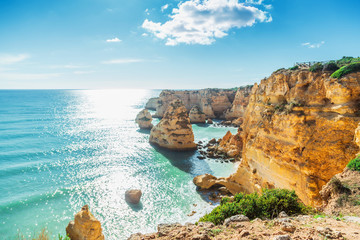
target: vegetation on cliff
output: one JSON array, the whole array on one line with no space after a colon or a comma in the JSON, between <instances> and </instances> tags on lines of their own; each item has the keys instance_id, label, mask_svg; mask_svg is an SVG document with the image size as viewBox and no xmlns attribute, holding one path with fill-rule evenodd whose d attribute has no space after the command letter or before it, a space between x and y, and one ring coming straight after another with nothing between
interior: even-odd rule
<instances>
[{"instance_id":1,"label":"vegetation on cliff","mask_svg":"<svg viewBox=\"0 0 360 240\"><path fill-rule=\"evenodd\" d=\"M211 222L217 225L223 223L225 219L235 215L241 214L246 216L251 219L260 218L276 218L280 212L284 211L288 214L292 215L305 213L309 211L309 208L302 203L294 191L283 189L265 189L261 196L257 193L246 194L242 193L236 194L233 200L226 197L222 199L221 204L210 213L200 218L199 222Z\"/></svg>"},{"instance_id":2,"label":"vegetation on cliff","mask_svg":"<svg viewBox=\"0 0 360 240\"><path fill-rule=\"evenodd\" d=\"M356 159L351 160L347 166L350 170L356 171L360 171L360 155L355 158Z\"/></svg>"},{"instance_id":3,"label":"vegetation on cliff","mask_svg":"<svg viewBox=\"0 0 360 240\"><path fill-rule=\"evenodd\" d=\"M331 75L331 77L336 78L340 78L346 75L351 73L360 71L360 62L356 62L342 67L336 71Z\"/></svg>"}]
</instances>

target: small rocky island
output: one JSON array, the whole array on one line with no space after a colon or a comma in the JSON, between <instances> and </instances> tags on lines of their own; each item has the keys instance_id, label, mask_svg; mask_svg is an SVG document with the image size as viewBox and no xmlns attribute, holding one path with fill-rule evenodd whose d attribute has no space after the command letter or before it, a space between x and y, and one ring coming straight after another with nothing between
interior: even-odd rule
<instances>
[{"instance_id":1,"label":"small rocky island","mask_svg":"<svg viewBox=\"0 0 360 240\"><path fill-rule=\"evenodd\" d=\"M192 129L188 112L181 100L177 99L171 102L165 113L163 117L157 125L153 127L150 133L150 143L154 144L167 149L183 151L184 150L196 150L196 145L194 141L194 135Z\"/></svg>"}]
</instances>

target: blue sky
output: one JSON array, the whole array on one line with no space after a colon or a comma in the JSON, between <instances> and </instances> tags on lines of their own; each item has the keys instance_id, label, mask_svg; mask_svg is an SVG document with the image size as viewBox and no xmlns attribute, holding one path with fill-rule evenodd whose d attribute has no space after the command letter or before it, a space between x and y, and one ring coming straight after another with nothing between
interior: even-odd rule
<instances>
[{"instance_id":1,"label":"blue sky","mask_svg":"<svg viewBox=\"0 0 360 240\"><path fill-rule=\"evenodd\" d=\"M359 56L360 22L360 1L354 0L187 0L179 1L143 0L0 0L0 88L5 89L34 89L143 88L167 88L190 89L212 87L234 87L258 82L278 68L292 66L294 62L337 59L343 56Z\"/></svg>"}]
</instances>

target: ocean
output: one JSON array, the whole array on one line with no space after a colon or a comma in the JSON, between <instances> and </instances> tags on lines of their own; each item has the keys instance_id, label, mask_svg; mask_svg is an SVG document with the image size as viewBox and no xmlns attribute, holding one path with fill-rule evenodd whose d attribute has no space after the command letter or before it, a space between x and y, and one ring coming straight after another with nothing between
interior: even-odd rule
<instances>
[{"instance_id":1,"label":"ocean","mask_svg":"<svg viewBox=\"0 0 360 240\"><path fill-rule=\"evenodd\" d=\"M88 204L95 217L100 220L106 239L127 239L132 233L143 232L153 232L158 224L172 222L195 222L200 216L214 208L197 192L192 180L194 176L209 173L219 177L228 176L236 170L236 164L219 162L214 160L199 160L197 152L177 152L155 149L148 143L149 131L139 130L134 120L138 112L143 109L148 99L159 95L160 90L138 90L124 89L120 90L0 90L0 239L16 239L20 234L28 239L45 227L52 237L65 233L66 226L83 205ZM238 129L230 127L218 127L204 124L194 125L193 129L196 141L222 137L229 130L235 133ZM124 199L124 192L130 188L140 188L143 193L141 204L135 207L127 204ZM197 213L193 216L188 216L193 210ZM160 120L154 119L155 124Z\"/></svg>"}]
</instances>

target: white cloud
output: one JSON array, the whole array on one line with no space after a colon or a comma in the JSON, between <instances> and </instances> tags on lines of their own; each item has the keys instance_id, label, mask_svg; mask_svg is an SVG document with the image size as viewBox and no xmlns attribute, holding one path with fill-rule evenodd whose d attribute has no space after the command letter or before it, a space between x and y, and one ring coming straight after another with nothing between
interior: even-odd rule
<instances>
[{"instance_id":1,"label":"white cloud","mask_svg":"<svg viewBox=\"0 0 360 240\"><path fill-rule=\"evenodd\" d=\"M107 39L106 42L119 42L123 41L118 38L116 37L112 39Z\"/></svg>"},{"instance_id":2,"label":"white cloud","mask_svg":"<svg viewBox=\"0 0 360 240\"><path fill-rule=\"evenodd\" d=\"M148 16L149 14L150 16L149 9L146 9L145 12Z\"/></svg>"},{"instance_id":3,"label":"white cloud","mask_svg":"<svg viewBox=\"0 0 360 240\"><path fill-rule=\"evenodd\" d=\"M53 65L48 67L51 69L76 69L83 68L87 68L90 66L80 65L66 64L68 65Z\"/></svg>"},{"instance_id":4,"label":"white cloud","mask_svg":"<svg viewBox=\"0 0 360 240\"><path fill-rule=\"evenodd\" d=\"M252 26L257 22L270 22L272 19L268 12L263 11L253 6L247 6L237 0L189 0L179 4L178 7L172 10L172 15L169 16L171 19L163 24L159 22L154 22L147 19L143 22L142 27L152 33L158 38L166 40L166 45L176 45L180 43L209 45L213 43L216 38L222 38L228 35L228 31L232 28L239 28Z\"/></svg>"},{"instance_id":5,"label":"white cloud","mask_svg":"<svg viewBox=\"0 0 360 240\"><path fill-rule=\"evenodd\" d=\"M245 2L249 4L260 5L262 4L264 0L246 0Z\"/></svg>"},{"instance_id":6,"label":"white cloud","mask_svg":"<svg viewBox=\"0 0 360 240\"><path fill-rule=\"evenodd\" d=\"M17 63L25 60L29 58L30 56L27 54L10 55L6 54L2 54L1 56L0 54L0 65L9 65Z\"/></svg>"},{"instance_id":7,"label":"white cloud","mask_svg":"<svg viewBox=\"0 0 360 240\"><path fill-rule=\"evenodd\" d=\"M320 43L309 43L311 42L302 43L302 47L303 46L310 48L320 48L324 43L325 45L325 41L321 41Z\"/></svg>"},{"instance_id":8,"label":"white cloud","mask_svg":"<svg viewBox=\"0 0 360 240\"><path fill-rule=\"evenodd\" d=\"M147 37L149 35L147 33L143 33L142 35L143 37Z\"/></svg>"},{"instance_id":9,"label":"white cloud","mask_svg":"<svg viewBox=\"0 0 360 240\"><path fill-rule=\"evenodd\" d=\"M170 4L165 4L165 5L161 7L161 11L164 12L167 8L168 10L169 5Z\"/></svg>"},{"instance_id":10,"label":"white cloud","mask_svg":"<svg viewBox=\"0 0 360 240\"><path fill-rule=\"evenodd\" d=\"M122 59L114 59L106 61L103 61L102 64L120 64L137 63L142 62L145 60L143 59L132 59L124 58Z\"/></svg>"}]
</instances>

